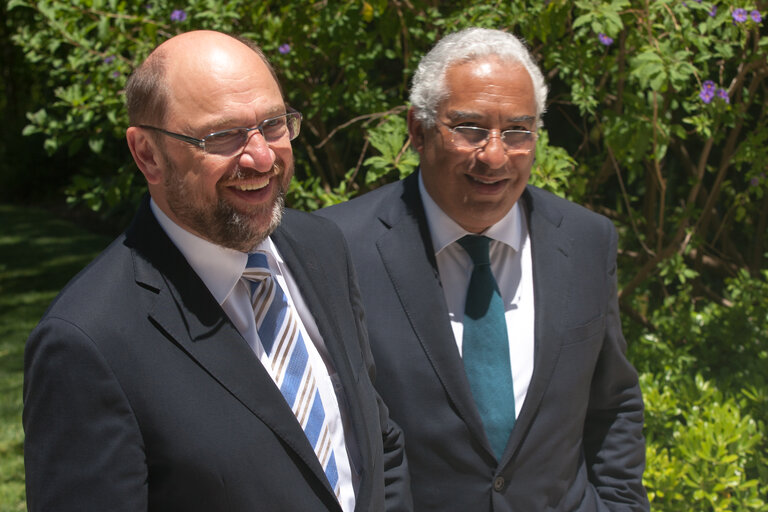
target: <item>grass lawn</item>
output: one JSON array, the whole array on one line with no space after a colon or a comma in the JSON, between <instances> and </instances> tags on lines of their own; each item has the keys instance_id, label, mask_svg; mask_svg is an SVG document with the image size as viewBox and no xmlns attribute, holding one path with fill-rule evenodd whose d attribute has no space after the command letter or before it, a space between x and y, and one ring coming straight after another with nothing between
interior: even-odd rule
<instances>
[{"instance_id":1,"label":"grass lawn","mask_svg":"<svg viewBox=\"0 0 768 512\"><path fill-rule=\"evenodd\" d=\"M65 284L109 243L109 238L93 234L42 210L17 206L0 205L0 511L26 511L24 484L22 410L23 351L27 336L37 323L48 305Z\"/></svg>"}]
</instances>

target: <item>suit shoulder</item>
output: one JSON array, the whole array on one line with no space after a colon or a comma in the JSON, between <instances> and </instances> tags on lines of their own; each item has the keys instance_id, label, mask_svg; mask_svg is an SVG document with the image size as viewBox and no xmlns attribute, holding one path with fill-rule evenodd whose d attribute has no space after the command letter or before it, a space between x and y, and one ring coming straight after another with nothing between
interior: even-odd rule
<instances>
[{"instance_id":1,"label":"suit shoulder","mask_svg":"<svg viewBox=\"0 0 768 512\"><path fill-rule=\"evenodd\" d=\"M342 237L341 233L337 225L327 218L302 211L289 208L286 208L281 221L280 227L295 234L299 234L305 238L311 238L318 237L326 239L329 237Z\"/></svg>"},{"instance_id":2,"label":"suit shoulder","mask_svg":"<svg viewBox=\"0 0 768 512\"><path fill-rule=\"evenodd\" d=\"M323 257L346 258L349 251L347 242L339 226L329 219L302 211L286 209L279 227L275 234L279 238L283 238L291 241L296 250L312 250L324 254Z\"/></svg>"},{"instance_id":3,"label":"suit shoulder","mask_svg":"<svg viewBox=\"0 0 768 512\"><path fill-rule=\"evenodd\" d=\"M46 323L63 321L83 331L92 334L114 326L111 320L115 318L115 311L134 312L136 304L132 299L130 283L134 282L132 252L124 245L125 237L121 236L115 240L100 254L65 285L47 308L30 338Z\"/></svg>"},{"instance_id":4,"label":"suit shoulder","mask_svg":"<svg viewBox=\"0 0 768 512\"><path fill-rule=\"evenodd\" d=\"M84 268L77 273L62 289L49 307L51 308L64 297L82 297L85 291L95 288L110 288L114 282L121 281L120 277L132 268L130 251L125 245L125 235L123 234L114 240L95 258Z\"/></svg>"},{"instance_id":5,"label":"suit shoulder","mask_svg":"<svg viewBox=\"0 0 768 512\"><path fill-rule=\"evenodd\" d=\"M313 214L330 219L340 226L345 230L358 226L365 226L373 218L386 209L390 207L392 202L402 194L403 188L403 181L398 181L380 187L374 190L342 203L318 210Z\"/></svg>"},{"instance_id":6,"label":"suit shoulder","mask_svg":"<svg viewBox=\"0 0 768 512\"><path fill-rule=\"evenodd\" d=\"M526 189L526 197L529 210L547 216L554 222L569 225L577 225L602 229L613 228L613 224L610 219L581 205L534 186L530 185Z\"/></svg>"}]
</instances>

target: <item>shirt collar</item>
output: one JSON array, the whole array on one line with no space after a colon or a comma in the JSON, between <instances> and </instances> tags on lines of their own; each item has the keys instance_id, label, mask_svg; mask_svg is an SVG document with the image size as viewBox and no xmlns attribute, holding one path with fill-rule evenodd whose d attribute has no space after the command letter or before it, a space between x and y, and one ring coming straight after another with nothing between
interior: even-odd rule
<instances>
[{"instance_id":1,"label":"shirt collar","mask_svg":"<svg viewBox=\"0 0 768 512\"><path fill-rule=\"evenodd\" d=\"M226 301L245 270L248 254L212 243L182 228L172 220L151 199L150 206L160 225L210 291L220 305ZM269 236L255 250L263 251L274 259L276 250Z\"/></svg>"},{"instance_id":2,"label":"shirt collar","mask_svg":"<svg viewBox=\"0 0 768 512\"><path fill-rule=\"evenodd\" d=\"M473 234L465 230L443 211L431 197L424 186L421 173L419 173L419 188L433 246L436 255L448 246L459 239L468 234ZM521 223L523 219L520 206L522 198L517 201L506 215L499 221L484 231L483 235L512 247L515 251L519 251L522 246L524 232Z\"/></svg>"}]
</instances>

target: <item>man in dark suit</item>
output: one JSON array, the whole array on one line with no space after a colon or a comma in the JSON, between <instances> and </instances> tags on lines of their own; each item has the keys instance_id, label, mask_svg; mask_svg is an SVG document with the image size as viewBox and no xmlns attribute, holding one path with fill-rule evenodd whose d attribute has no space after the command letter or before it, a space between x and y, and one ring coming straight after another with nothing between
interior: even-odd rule
<instances>
[{"instance_id":1,"label":"man in dark suit","mask_svg":"<svg viewBox=\"0 0 768 512\"><path fill-rule=\"evenodd\" d=\"M608 219L527 184L534 159L536 134L545 106L547 89L542 74L522 43L513 36L496 30L470 29L445 37L422 59L413 81L408 123L411 142L420 155L420 170L403 180L319 213L337 222L346 236L358 272L377 375L376 386L405 435L416 511L642 511L649 507L642 481L644 465L643 405L636 372L626 358L617 305L616 232Z\"/></svg>"},{"instance_id":2,"label":"man in dark suit","mask_svg":"<svg viewBox=\"0 0 768 512\"><path fill-rule=\"evenodd\" d=\"M218 32L198 31L179 35L161 44L133 74L126 88L130 124L126 137L136 163L147 180L151 198L143 202L130 228L63 290L29 338L25 356L24 413L27 498L29 510L168 511L383 511L412 508L401 432L389 417L370 380L373 368L355 276L340 231L329 221L281 207L294 168L290 141L297 136L302 116L287 109L272 67L258 48Z\"/></svg>"}]
</instances>

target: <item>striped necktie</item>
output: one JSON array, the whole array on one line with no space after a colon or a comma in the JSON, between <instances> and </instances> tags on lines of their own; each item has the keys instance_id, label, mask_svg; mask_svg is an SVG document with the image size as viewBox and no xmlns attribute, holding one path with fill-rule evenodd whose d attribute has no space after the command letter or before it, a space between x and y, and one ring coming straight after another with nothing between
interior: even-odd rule
<instances>
[{"instance_id":1,"label":"striped necktie","mask_svg":"<svg viewBox=\"0 0 768 512\"><path fill-rule=\"evenodd\" d=\"M247 265L243 275L249 282L258 335L271 363L275 382L299 422L315 452L329 482L337 497L340 491L337 468L323 405L311 367L305 342L294 311L281 287L270 271L266 255L262 253L249 254Z\"/></svg>"},{"instance_id":2,"label":"striped necktie","mask_svg":"<svg viewBox=\"0 0 768 512\"><path fill-rule=\"evenodd\" d=\"M491 240L486 236L468 235L457 241L470 256L474 265L466 297L465 312L463 324L462 358L473 395L484 424L487 437L497 458L501 459L515 423L515 405L504 304L490 266L489 244Z\"/></svg>"}]
</instances>

